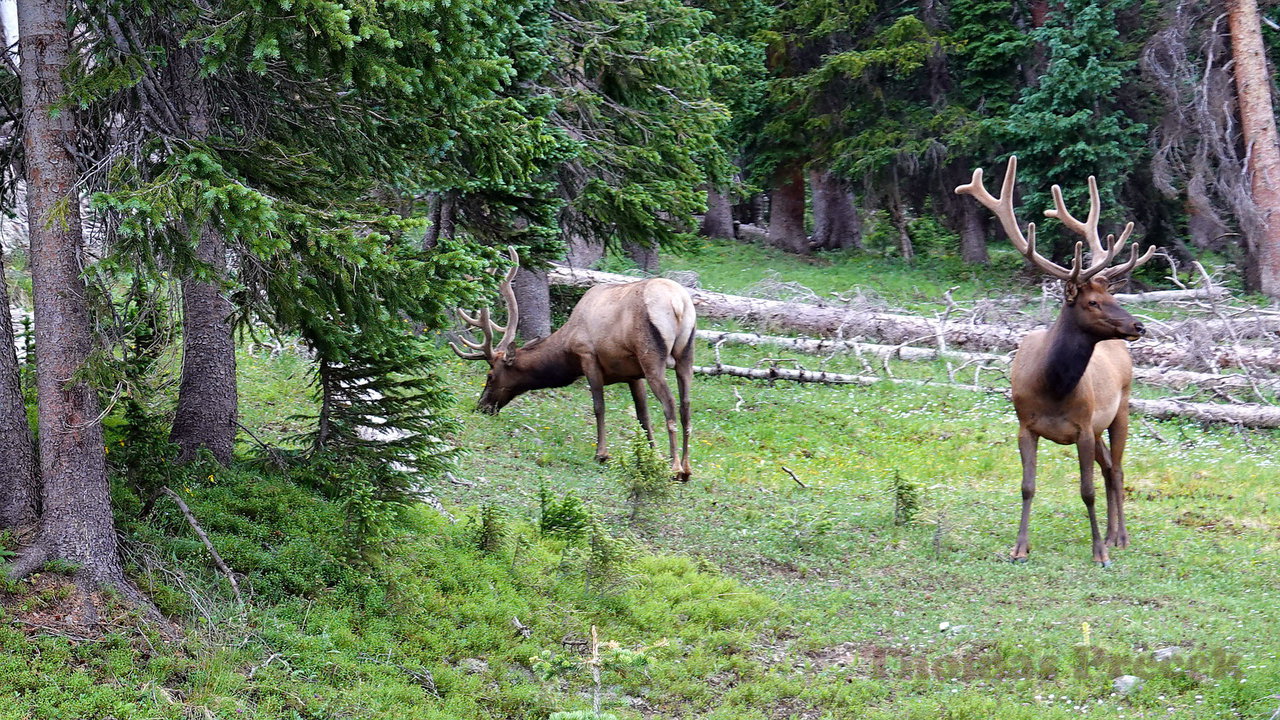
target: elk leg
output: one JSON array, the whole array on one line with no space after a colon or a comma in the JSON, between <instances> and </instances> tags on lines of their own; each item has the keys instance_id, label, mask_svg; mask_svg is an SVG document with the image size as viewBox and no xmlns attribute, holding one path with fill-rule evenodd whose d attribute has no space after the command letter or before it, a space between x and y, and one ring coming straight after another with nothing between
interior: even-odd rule
<instances>
[{"instance_id":1,"label":"elk leg","mask_svg":"<svg viewBox=\"0 0 1280 720\"><path fill-rule=\"evenodd\" d=\"M690 389L693 372L692 343L691 339L683 356L677 361L676 368L677 383L680 400L679 412L682 429L682 442L681 471L677 473L677 479L686 482L691 478L691 468L689 460L689 447L691 420Z\"/></svg>"},{"instance_id":2,"label":"elk leg","mask_svg":"<svg viewBox=\"0 0 1280 720\"><path fill-rule=\"evenodd\" d=\"M636 415L639 423L645 432L651 447L654 445L654 437L651 426L649 413L647 406L647 393L643 379L630 380L629 384L635 408Z\"/></svg>"},{"instance_id":3,"label":"elk leg","mask_svg":"<svg viewBox=\"0 0 1280 720\"><path fill-rule=\"evenodd\" d=\"M1022 512L1016 544L1011 559L1015 562L1026 562L1029 551L1028 531L1031 505L1036 491L1036 471L1038 436L1025 428L1019 430L1018 442L1023 471L1022 482Z\"/></svg>"},{"instance_id":4,"label":"elk leg","mask_svg":"<svg viewBox=\"0 0 1280 720\"><path fill-rule=\"evenodd\" d=\"M657 368L645 367L645 374L650 387L661 403L666 421L669 443L669 455L672 459L672 473L679 478L683 470L676 454L677 449L676 436L677 435L675 400L666 378L665 361L659 361Z\"/></svg>"},{"instance_id":5,"label":"elk leg","mask_svg":"<svg viewBox=\"0 0 1280 720\"><path fill-rule=\"evenodd\" d=\"M597 427L597 445L595 458L599 463L607 462L609 458L605 427L605 409L603 383L603 377L598 367L593 363L584 363L584 373L587 379L592 398Z\"/></svg>"},{"instance_id":6,"label":"elk leg","mask_svg":"<svg viewBox=\"0 0 1280 720\"><path fill-rule=\"evenodd\" d=\"M1114 546L1118 548L1128 548L1129 540L1124 516L1125 484L1122 460L1127 440L1129 417L1126 400L1120 412L1108 430L1113 466L1112 481L1114 485L1111 499L1115 502L1116 533L1114 537Z\"/></svg>"},{"instance_id":7,"label":"elk leg","mask_svg":"<svg viewBox=\"0 0 1280 720\"><path fill-rule=\"evenodd\" d=\"M1080 433L1077 441L1080 475L1080 494L1089 516L1094 561L1105 567L1110 565L1109 556L1098 526L1095 508L1095 492L1093 472L1097 444L1091 430Z\"/></svg>"},{"instance_id":8,"label":"elk leg","mask_svg":"<svg viewBox=\"0 0 1280 720\"><path fill-rule=\"evenodd\" d=\"M1104 544L1108 547L1113 547L1116 530L1117 519L1115 515L1114 484L1113 480L1114 468L1111 453L1104 442L1101 435L1096 435L1095 440L1095 459L1103 474L1107 502L1106 517L1106 523L1107 529Z\"/></svg>"}]
</instances>

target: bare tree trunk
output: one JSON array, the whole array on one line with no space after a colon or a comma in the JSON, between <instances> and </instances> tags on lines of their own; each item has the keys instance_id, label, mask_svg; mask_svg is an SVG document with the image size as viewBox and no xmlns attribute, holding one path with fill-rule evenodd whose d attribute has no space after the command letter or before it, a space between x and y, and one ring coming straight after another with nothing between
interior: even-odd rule
<instances>
[{"instance_id":1,"label":"bare tree trunk","mask_svg":"<svg viewBox=\"0 0 1280 720\"><path fill-rule=\"evenodd\" d=\"M178 401L170 439L180 447L179 461L192 461L201 448L207 448L219 463L229 464L233 452L238 404L235 349L231 318L233 306L218 284L187 278L182 283L183 307L183 359ZM196 256L212 268L219 277L226 274L226 250L221 234L207 226L201 233Z\"/></svg>"},{"instance_id":2,"label":"bare tree trunk","mask_svg":"<svg viewBox=\"0 0 1280 720\"><path fill-rule=\"evenodd\" d=\"M0 256L0 458L4 458L0 465L0 529L32 526L38 518L39 485L37 481L33 444L23 396L7 287L4 278L3 260Z\"/></svg>"},{"instance_id":3,"label":"bare tree trunk","mask_svg":"<svg viewBox=\"0 0 1280 720\"><path fill-rule=\"evenodd\" d=\"M200 230L196 253L198 260L212 269L214 281L185 277L182 282L183 308L183 361L177 406L170 438L179 446L179 461L190 462L202 448L208 449L219 463L229 464L234 447L238 406L235 348L232 321L233 305L224 293L219 281L227 276L226 241L215 227L207 225ZM193 47L173 51L166 84L183 113L185 134L194 141L202 141L208 137L210 114L204 83L200 81L197 52Z\"/></svg>"},{"instance_id":4,"label":"bare tree trunk","mask_svg":"<svg viewBox=\"0 0 1280 720\"><path fill-rule=\"evenodd\" d=\"M603 245L595 242L577 233L569 232L566 239L566 260L569 265L575 267L590 268L602 258L604 253Z\"/></svg>"},{"instance_id":5,"label":"bare tree trunk","mask_svg":"<svg viewBox=\"0 0 1280 720\"><path fill-rule=\"evenodd\" d=\"M521 267L512 282L512 288L515 294L519 311L518 332L521 340L526 343L537 338L548 336L551 332L550 293L546 270L532 270Z\"/></svg>"},{"instance_id":6,"label":"bare tree trunk","mask_svg":"<svg viewBox=\"0 0 1280 720\"><path fill-rule=\"evenodd\" d=\"M912 240L908 231L906 215L899 190L896 168L890 182L888 201L891 221L898 233L900 254L902 259L909 262L914 259L914 248Z\"/></svg>"},{"instance_id":7,"label":"bare tree trunk","mask_svg":"<svg viewBox=\"0 0 1280 720\"><path fill-rule=\"evenodd\" d=\"M792 164L778 168L776 172L771 196L767 243L774 247L798 254L809 254L809 245L805 230L805 180L799 164Z\"/></svg>"},{"instance_id":8,"label":"bare tree trunk","mask_svg":"<svg viewBox=\"0 0 1280 720\"><path fill-rule=\"evenodd\" d=\"M429 226L424 234L423 245L423 250L433 249L437 245L441 238L450 239L454 237L455 229L455 216L456 199L451 191L431 193L428 210Z\"/></svg>"},{"instance_id":9,"label":"bare tree trunk","mask_svg":"<svg viewBox=\"0 0 1280 720\"><path fill-rule=\"evenodd\" d=\"M651 243L646 244L638 243L626 243L623 250L637 265L642 270L652 275L657 273L659 269L659 261L657 247Z\"/></svg>"},{"instance_id":10,"label":"bare tree trunk","mask_svg":"<svg viewBox=\"0 0 1280 720\"><path fill-rule=\"evenodd\" d=\"M735 237L732 211L733 207L728 197L717 189L713 187L708 187L708 208L701 225L700 232L704 237L731 239Z\"/></svg>"},{"instance_id":11,"label":"bare tree trunk","mask_svg":"<svg viewBox=\"0 0 1280 720\"><path fill-rule=\"evenodd\" d=\"M18 14L21 51L20 73L23 97L23 139L26 155L30 252L35 314L35 358L37 379L42 499L40 530L37 539L10 568L10 576L19 577L38 569L47 559L58 559L75 564L79 581L124 589L131 597L138 597L122 573L108 488L99 401L95 389L79 377L93 347L86 287L81 274L84 263L75 159L69 150L76 145L72 114L58 104L65 95L63 75L69 61L68 0L22 0Z\"/></svg>"},{"instance_id":12,"label":"bare tree trunk","mask_svg":"<svg viewBox=\"0 0 1280 720\"><path fill-rule=\"evenodd\" d=\"M852 193L844 182L826 171L812 170L809 175L814 223L814 230L810 242L811 248L834 250L850 247L862 248L861 225Z\"/></svg>"},{"instance_id":13,"label":"bare tree trunk","mask_svg":"<svg viewBox=\"0 0 1280 720\"><path fill-rule=\"evenodd\" d=\"M732 206L733 219L739 223L763 226L765 221L765 199L764 195L757 193Z\"/></svg>"},{"instance_id":14,"label":"bare tree trunk","mask_svg":"<svg viewBox=\"0 0 1280 720\"><path fill-rule=\"evenodd\" d=\"M1257 274L1258 290L1271 297L1280 297L1280 149L1270 88L1270 81L1256 0L1228 0L1227 5L1235 78L1241 118L1241 128L1248 159L1252 199L1261 217L1262 235L1248 238L1250 255Z\"/></svg>"},{"instance_id":15,"label":"bare tree trunk","mask_svg":"<svg viewBox=\"0 0 1280 720\"><path fill-rule=\"evenodd\" d=\"M989 263L989 258L987 244L987 231L985 214L979 211L977 203L964 203L961 208L962 216L961 239L961 257L966 263L985 265Z\"/></svg>"}]
</instances>

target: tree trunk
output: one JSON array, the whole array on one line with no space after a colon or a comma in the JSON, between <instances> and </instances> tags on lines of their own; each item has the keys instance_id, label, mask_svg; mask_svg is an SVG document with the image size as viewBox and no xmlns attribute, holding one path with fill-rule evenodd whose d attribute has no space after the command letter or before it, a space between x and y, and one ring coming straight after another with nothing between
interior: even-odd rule
<instances>
[{"instance_id":1,"label":"tree trunk","mask_svg":"<svg viewBox=\"0 0 1280 720\"><path fill-rule=\"evenodd\" d=\"M989 263L986 220L984 212L980 211L977 203L964 203L961 207L962 216L961 239L961 256L964 262L974 264L985 265Z\"/></svg>"},{"instance_id":2,"label":"tree trunk","mask_svg":"<svg viewBox=\"0 0 1280 720\"><path fill-rule=\"evenodd\" d=\"M738 223L765 226L765 197L761 194L757 193L732 206L733 219Z\"/></svg>"},{"instance_id":3,"label":"tree trunk","mask_svg":"<svg viewBox=\"0 0 1280 720\"><path fill-rule=\"evenodd\" d=\"M771 198L767 241L769 245L795 254L809 254L809 245L805 230L805 196L806 192L804 176L798 163L781 167L776 171Z\"/></svg>"},{"instance_id":4,"label":"tree trunk","mask_svg":"<svg viewBox=\"0 0 1280 720\"><path fill-rule=\"evenodd\" d=\"M862 248L861 225L857 212L853 195L845 183L828 172L815 170L809 173L814 223L814 231L810 241L811 248L835 250L849 247Z\"/></svg>"},{"instance_id":5,"label":"tree trunk","mask_svg":"<svg viewBox=\"0 0 1280 720\"><path fill-rule=\"evenodd\" d=\"M1280 149L1270 89L1270 81L1256 0L1228 0L1227 5L1236 86L1241 118L1241 129L1248 159L1252 198L1261 218L1262 236L1247 238L1252 263L1257 272L1258 290L1271 297L1280 297Z\"/></svg>"},{"instance_id":6,"label":"tree trunk","mask_svg":"<svg viewBox=\"0 0 1280 720\"><path fill-rule=\"evenodd\" d=\"M569 265L574 267L589 268L596 264L603 257L604 251L603 245L595 242L577 233L569 232L566 241L566 260Z\"/></svg>"},{"instance_id":7,"label":"tree trunk","mask_svg":"<svg viewBox=\"0 0 1280 720\"><path fill-rule=\"evenodd\" d=\"M39 485L37 481L33 444L24 401L16 349L2 254L0 249L0 458L4 459L0 467L0 529L32 526L38 518Z\"/></svg>"},{"instance_id":8,"label":"tree trunk","mask_svg":"<svg viewBox=\"0 0 1280 720\"><path fill-rule=\"evenodd\" d=\"M187 278L182 283L183 307L183 359L178 401L170 439L180 447L179 462L189 462L205 447L219 463L229 464L233 452L238 404L235 347L231 318L233 306L218 284ZM226 274L226 249L222 237L216 230L206 227L201 233L196 256L220 277Z\"/></svg>"},{"instance_id":9,"label":"tree trunk","mask_svg":"<svg viewBox=\"0 0 1280 720\"><path fill-rule=\"evenodd\" d=\"M190 462L201 448L208 449L216 460L225 465L231 461L234 445L238 404L235 349L232 320L233 305L224 293L219 281L226 277L227 268L225 240L215 227L208 225L200 229L196 257L212 271L213 282L187 277L182 280L183 310L183 359L178 400L170 439L179 446L179 462ZM203 141L209 134L210 111L204 83L200 81L197 50L193 46L174 51L167 73L166 86L180 108L185 126L182 130L191 140Z\"/></svg>"},{"instance_id":10,"label":"tree trunk","mask_svg":"<svg viewBox=\"0 0 1280 720\"><path fill-rule=\"evenodd\" d=\"M451 191L431 193L428 209L429 226L424 234L423 249L428 250L435 248L441 239L452 239L456 230L455 216L456 198Z\"/></svg>"},{"instance_id":11,"label":"tree trunk","mask_svg":"<svg viewBox=\"0 0 1280 720\"><path fill-rule=\"evenodd\" d=\"M898 176L895 168L889 189L888 202L891 221L898 233L900 254L903 260L910 262L914 259L914 246L907 227L907 221L905 209L903 205L898 187Z\"/></svg>"},{"instance_id":12,"label":"tree trunk","mask_svg":"<svg viewBox=\"0 0 1280 720\"><path fill-rule=\"evenodd\" d=\"M732 205L728 197L713 187L709 187L707 203L708 207L700 228L700 232L704 237L731 239L735 237L733 222Z\"/></svg>"},{"instance_id":13,"label":"tree trunk","mask_svg":"<svg viewBox=\"0 0 1280 720\"><path fill-rule=\"evenodd\" d=\"M518 333L522 342L526 343L537 338L548 336L551 332L551 320L549 286L546 270L532 270L521 267L512 282L512 288L515 294L519 310Z\"/></svg>"},{"instance_id":14,"label":"tree trunk","mask_svg":"<svg viewBox=\"0 0 1280 720\"><path fill-rule=\"evenodd\" d=\"M93 347L86 287L81 274L86 263L82 245L76 163L69 149L76 146L72 113L58 104L65 95L63 75L69 61L68 0L22 0L18 15L21 51L20 69L23 98L23 139L26 156L30 253L35 316L34 321L42 497L42 513L38 538L11 567L10 576L19 577L37 569L48 559L59 559L77 565L77 579L93 584L118 587L135 597L122 572L108 488L99 401L95 389L79 377Z\"/></svg>"},{"instance_id":15,"label":"tree trunk","mask_svg":"<svg viewBox=\"0 0 1280 720\"><path fill-rule=\"evenodd\" d=\"M651 243L626 243L623 250L637 265L641 269L652 276L659 271L659 261L657 247Z\"/></svg>"}]
</instances>

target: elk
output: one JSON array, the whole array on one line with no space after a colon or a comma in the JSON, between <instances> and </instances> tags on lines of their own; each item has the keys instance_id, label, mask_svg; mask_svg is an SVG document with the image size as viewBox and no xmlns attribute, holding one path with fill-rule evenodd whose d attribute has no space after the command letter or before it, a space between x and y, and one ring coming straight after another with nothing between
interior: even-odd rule
<instances>
[{"instance_id":1,"label":"elk","mask_svg":"<svg viewBox=\"0 0 1280 720\"><path fill-rule=\"evenodd\" d=\"M520 312L511 284L520 263L515 251L511 250L513 265L498 288L508 307L505 327L492 321L487 307L472 315L460 309L456 312L464 324L481 332L481 341L461 334L458 339L470 352L451 342L452 349L463 359L484 359L491 366L476 410L495 415L518 395L533 390L566 386L585 375L591 392L597 429L596 460L608 461L603 386L624 382L629 384L637 417L652 445L654 438L647 407L645 380L660 402L666 419L672 474L682 482L690 478L689 449L690 402L696 313L687 290L671 280L655 278L625 284L593 286L579 301L565 324L547 337L512 348ZM666 369L675 368L680 399L679 414L682 438L681 454L677 455L676 404L666 377ZM493 333L502 333L495 347Z\"/></svg>"},{"instance_id":2,"label":"elk","mask_svg":"<svg viewBox=\"0 0 1280 720\"><path fill-rule=\"evenodd\" d=\"M1100 201L1095 177L1089 176L1090 208L1083 223L1067 211L1059 185L1051 187L1055 207L1044 212L1087 241L1091 260L1084 266L1083 242L1077 241L1070 269L1041 256L1036 250L1036 225L1030 222L1024 237L1012 207L1017 158L1010 157L999 198L986 191L981 168L974 171L971 182L957 187L955 193L971 195L995 214L1015 248L1041 271L1063 282L1064 303L1053 326L1031 332L1019 344L1011 370L1012 399L1019 423L1018 443L1022 466L1022 509L1018 537L1010 559L1025 563L1029 552L1028 527L1032 500L1036 489L1036 460L1038 441L1042 437L1063 445L1077 445L1081 495L1091 526L1093 560L1104 567L1110 565L1108 547L1123 548L1130 544L1123 515L1124 485L1122 458L1128 433L1132 362L1126 342L1142 337L1145 327L1118 304L1109 289L1153 256L1154 246L1139 257L1137 243L1131 244L1128 260L1112 267L1134 229L1132 221L1125 226L1118 240L1111 234L1103 244L1098 233ZM1107 497L1106 537L1101 537L1095 512L1094 462L1101 468ZM1103 441L1102 431L1107 430L1111 448Z\"/></svg>"}]
</instances>

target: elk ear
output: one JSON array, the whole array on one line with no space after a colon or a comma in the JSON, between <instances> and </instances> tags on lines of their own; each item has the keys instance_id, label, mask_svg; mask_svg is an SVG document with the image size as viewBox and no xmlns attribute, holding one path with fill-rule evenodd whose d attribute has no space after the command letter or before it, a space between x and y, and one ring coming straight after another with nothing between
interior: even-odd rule
<instances>
[{"instance_id":1,"label":"elk ear","mask_svg":"<svg viewBox=\"0 0 1280 720\"><path fill-rule=\"evenodd\" d=\"M1112 294L1125 290L1129 284L1130 280L1130 276L1126 274L1115 278L1108 278L1107 281L1108 292Z\"/></svg>"},{"instance_id":2,"label":"elk ear","mask_svg":"<svg viewBox=\"0 0 1280 720\"><path fill-rule=\"evenodd\" d=\"M1075 282L1068 281L1064 283L1064 298L1065 304L1069 306L1074 305L1078 297L1081 287Z\"/></svg>"}]
</instances>

